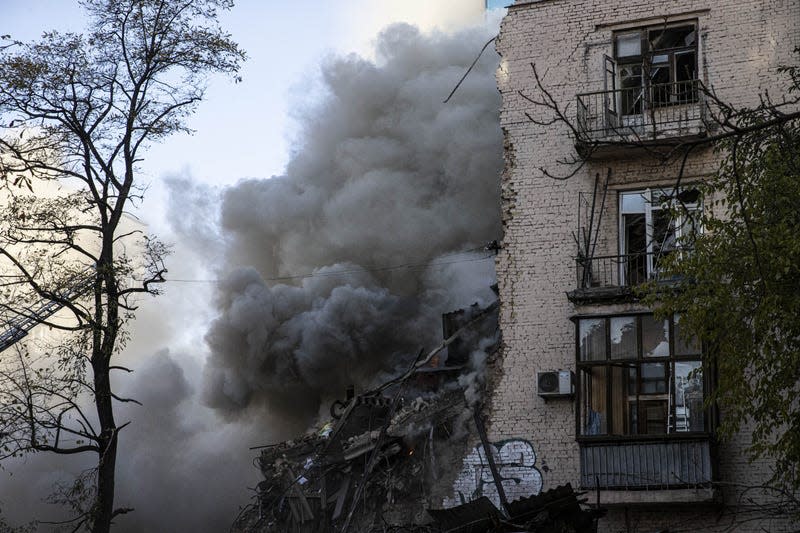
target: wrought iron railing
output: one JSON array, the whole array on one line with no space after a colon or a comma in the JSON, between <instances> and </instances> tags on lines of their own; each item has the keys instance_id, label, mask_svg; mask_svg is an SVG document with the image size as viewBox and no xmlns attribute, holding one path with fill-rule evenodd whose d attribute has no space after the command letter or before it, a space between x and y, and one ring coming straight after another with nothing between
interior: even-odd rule
<instances>
[{"instance_id":1,"label":"wrought iron railing","mask_svg":"<svg viewBox=\"0 0 800 533\"><path fill-rule=\"evenodd\" d=\"M653 84L643 87L639 86L577 94L577 127L584 140L597 140L612 137L630 137L645 139L697 134L703 129L705 122L705 107L703 103L703 92L699 79L661 84Z\"/></svg>"},{"instance_id":2,"label":"wrought iron railing","mask_svg":"<svg viewBox=\"0 0 800 533\"><path fill-rule=\"evenodd\" d=\"M712 456L711 443L709 438L651 442L631 442L581 443L580 455L581 481L582 488L623 490L630 489L665 489L706 485L712 483Z\"/></svg>"},{"instance_id":3,"label":"wrought iron railing","mask_svg":"<svg viewBox=\"0 0 800 533\"><path fill-rule=\"evenodd\" d=\"M584 289L610 287L633 287L649 281L663 281L665 276L661 267L668 253L661 252L659 253L642 253L586 257L577 257L576 262L576 278L578 288Z\"/></svg>"}]
</instances>

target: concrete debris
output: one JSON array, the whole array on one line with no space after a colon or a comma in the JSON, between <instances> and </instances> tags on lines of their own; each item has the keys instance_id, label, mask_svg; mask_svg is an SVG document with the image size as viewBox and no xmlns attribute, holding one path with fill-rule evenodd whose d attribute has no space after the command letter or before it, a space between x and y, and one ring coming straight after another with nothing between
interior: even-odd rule
<instances>
[{"instance_id":1,"label":"concrete debris","mask_svg":"<svg viewBox=\"0 0 800 533\"><path fill-rule=\"evenodd\" d=\"M440 347L420 358L412 369L372 390L357 394L351 389L331 406L331 419L302 437L262 448L257 462L264 479L257 487L256 502L243 510L232 528L233 532L300 533L394 531L435 531L433 521L426 508L440 506L445 496L452 493L452 485L460 470L461 460L471 443L470 433L456 428L470 411L458 378L475 370L463 355L469 348L465 339L473 344L473 350L483 347L483 360L498 349L497 304L483 309L471 308L457 314ZM454 349L458 365L448 365L448 349L457 337L460 341Z\"/></svg>"},{"instance_id":2,"label":"concrete debris","mask_svg":"<svg viewBox=\"0 0 800 533\"><path fill-rule=\"evenodd\" d=\"M257 487L256 502L242 511L231 530L238 533L451 532L551 531L547 529L509 529L510 524L549 524L545 518L561 516L555 511L568 508L574 517L584 517L571 487L550 496L546 493L528 501L518 500L500 511L485 497L451 509L441 509L462 467L463 458L481 438L474 423L465 430L463 426L478 418L474 412L480 404L467 397L475 393L464 388L464 376L485 371L485 360L499 350L496 303L484 309L471 308L444 316L445 340L440 348L420 357L410 371L360 395L351 389L331 406L331 419L303 437L263 448L257 462L264 479ZM592 530L577 526L559 531L588 532ZM480 369L473 363L480 358Z\"/></svg>"},{"instance_id":3,"label":"concrete debris","mask_svg":"<svg viewBox=\"0 0 800 533\"><path fill-rule=\"evenodd\" d=\"M521 533L525 532L546 533L595 533L597 529L597 520L605 514L605 510L595 509L584 509L580 506L587 501L579 498L582 494L574 491L570 483L528 498L524 498L509 504L508 516L498 510L488 498L482 497L468 503L448 509L428 511L438 529L431 530L443 533Z\"/></svg>"}]
</instances>

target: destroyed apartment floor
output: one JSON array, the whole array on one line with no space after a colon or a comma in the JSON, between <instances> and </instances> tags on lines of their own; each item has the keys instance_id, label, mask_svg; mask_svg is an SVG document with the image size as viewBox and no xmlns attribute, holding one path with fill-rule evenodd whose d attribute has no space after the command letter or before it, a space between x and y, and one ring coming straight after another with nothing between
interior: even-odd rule
<instances>
[{"instance_id":1,"label":"destroyed apartment floor","mask_svg":"<svg viewBox=\"0 0 800 533\"><path fill-rule=\"evenodd\" d=\"M426 400L417 397L387 421L392 399L382 397L355 397L339 419L311 435L264 449L258 461L265 479L258 486L258 503L241 516L234 527L234 531L249 532L315 533L349 531L356 532L439 532L462 533L542 531L594 532L595 512L582 510L576 493L568 486L512 502L502 512L485 496L451 509L435 509L452 490L452 485L471 436L468 432L454 433L465 412L469 413L460 390L453 390ZM373 428L359 433L364 427Z\"/></svg>"},{"instance_id":2,"label":"destroyed apartment floor","mask_svg":"<svg viewBox=\"0 0 800 533\"><path fill-rule=\"evenodd\" d=\"M454 423L465 408L462 392L456 390L427 401L418 398L397 411L391 419L392 399L379 396L353 398L338 419L324 426L315 434L264 449L258 461L265 480L259 484L255 526L240 531L277 532L314 532L337 531L332 525L343 526L350 516L351 531L369 531L375 518L382 524L381 517L389 523L417 523L426 521L424 509L437 484L437 478L446 477L448 465L439 464L456 447L461 451L465 446L465 436L454 435Z\"/></svg>"}]
</instances>

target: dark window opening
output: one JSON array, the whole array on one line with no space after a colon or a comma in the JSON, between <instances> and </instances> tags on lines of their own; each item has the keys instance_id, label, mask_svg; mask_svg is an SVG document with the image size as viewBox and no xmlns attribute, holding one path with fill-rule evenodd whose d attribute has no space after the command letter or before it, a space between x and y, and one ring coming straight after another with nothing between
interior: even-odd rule
<instances>
[{"instance_id":1,"label":"dark window opening","mask_svg":"<svg viewBox=\"0 0 800 533\"><path fill-rule=\"evenodd\" d=\"M696 23L672 25L662 25L630 31L621 32L615 35L614 58L617 62L620 93L620 108L622 116L634 116L643 113L646 108L693 103L697 101L697 32Z\"/></svg>"},{"instance_id":2,"label":"dark window opening","mask_svg":"<svg viewBox=\"0 0 800 533\"><path fill-rule=\"evenodd\" d=\"M620 275L627 285L636 285L651 279L658 279L667 258L674 253L686 253L691 248L694 237L702 229L699 223L702 212L702 206L696 189L681 189L675 197L675 190L654 188L637 191L623 192L619 194L620 210L620 251L623 258L620 264ZM678 205L682 207L677 213L672 207Z\"/></svg>"}]
</instances>

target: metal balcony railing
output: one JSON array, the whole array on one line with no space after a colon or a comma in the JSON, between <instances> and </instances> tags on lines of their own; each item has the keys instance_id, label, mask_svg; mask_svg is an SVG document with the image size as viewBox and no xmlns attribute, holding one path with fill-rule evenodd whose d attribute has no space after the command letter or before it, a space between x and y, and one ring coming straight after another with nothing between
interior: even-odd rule
<instances>
[{"instance_id":1,"label":"metal balcony railing","mask_svg":"<svg viewBox=\"0 0 800 533\"><path fill-rule=\"evenodd\" d=\"M703 94L699 79L661 84L653 84L643 87L639 86L577 94L577 126L583 141L602 140L617 137L631 137L644 140L656 138L675 137L699 134L705 127L705 107L703 103Z\"/></svg>"},{"instance_id":2,"label":"metal balcony railing","mask_svg":"<svg viewBox=\"0 0 800 533\"><path fill-rule=\"evenodd\" d=\"M630 489L646 489L655 490L704 485L712 483L712 451L709 437L699 439L653 442L644 442L582 443L580 451L581 484L582 488L623 490Z\"/></svg>"},{"instance_id":3,"label":"metal balcony railing","mask_svg":"<svg viewBox=\"0 0 800 533\"><path fill-rule=\"evenodd\" d=\"M664 280L659 270L659 265L667 255L663 253L640 253L619 255L595 256L590 258L580 257L576 258L576 268L577 288L582 289L613 287L633 287L649 281Z\"/></svg>"}]
</instances>

